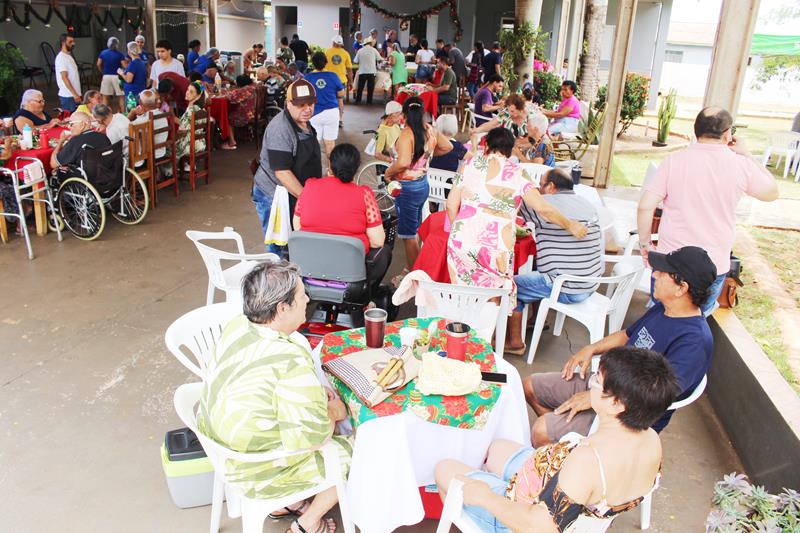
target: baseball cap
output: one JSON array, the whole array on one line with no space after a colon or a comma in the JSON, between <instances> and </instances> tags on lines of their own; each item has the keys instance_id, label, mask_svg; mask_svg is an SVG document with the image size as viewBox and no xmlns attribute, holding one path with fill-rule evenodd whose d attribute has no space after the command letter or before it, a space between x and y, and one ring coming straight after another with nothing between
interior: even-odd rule
<instances>
[{"instance_id":1,"label":"baseball cap","mask_svg":"<svg viewBox=\"0 0 800 533\"><path fill-rule=\"evenodd\" d=\"M332 41L334 44L343 45L343 40L341 36L339 35L337 35L332 38Z\"/></svg>"},{"instance_id":2,"label":"baseball cap","mask_svg":"<svg viewBox=\"0 0 800 533\"><path fill-rule=\"evenodd\" d=\"M699 290L707 290L717 277L716 267L706 251L700 247L692 246L686 246L666 254L653 251L648 253L647 259L653 270L662 272L678 274L682 278L692 287Z\"/></svg>"},{"instance_id":3,"label":"baseball cap","mask_svg":"<svg viewBox=\"0 0 800 533\"><path fill-rule=\"evenodd\" d=\"M394 113L402 112L402 106L400 103L393 100L386 103L384 117Z\"/></svg>"},{"instance_id":4,"label":"baseball cap","mask_svg":"<svg viewBox=\"0 0 800 533\"><path fill-rule=\"evenodd\" d=\"M316 103L316 95L314 87L311 83L304 79L298 79L289 86L286 98L288 102L291 102L295 105L311 104Z\"/></svg>"}]
</instances>

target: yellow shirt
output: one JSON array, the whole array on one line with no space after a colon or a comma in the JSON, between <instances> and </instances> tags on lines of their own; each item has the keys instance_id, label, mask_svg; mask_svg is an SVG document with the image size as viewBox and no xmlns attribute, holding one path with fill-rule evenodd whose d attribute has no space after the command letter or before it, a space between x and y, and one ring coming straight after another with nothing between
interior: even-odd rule
<instances>
[{"instance_id":1,"label":"yellow shirt","mask_svg":"<svg viewBox=\"0 0 800 533\"><path fill-rule=\"evenodd\" d=\"M77 107L77 108L75 112L81 112L86 114L90 116L91 118L92 114L89 110L87 105L86 104L82 104Z\"/></svg>"},{"instance_id":2,"label":"yellow shirt","mask_svg":"<svg viewBox=\"0 0 800 533\"><path fill-rule=\"evenodd\" d=\"M325 53L328 61L325 71L333 72L339 76L340 80L343 84L347 84L347 72L351 70L352 64L349 53L343 48L334 47L327 49Z\"/></svg>"},{"instance_id":3,"label":"yellow shirt","mask_svg":"<svg viewBox=\"0 0 800 533\"><path fill-rule=\"evenodd\" d=\"M392 151L401 131L399 125L395 125L389 126L383 123L381 123L378 129L376 144L375 149L376 153L382 153L385 155L392 155Z\"/></svg>"}]
</instances>

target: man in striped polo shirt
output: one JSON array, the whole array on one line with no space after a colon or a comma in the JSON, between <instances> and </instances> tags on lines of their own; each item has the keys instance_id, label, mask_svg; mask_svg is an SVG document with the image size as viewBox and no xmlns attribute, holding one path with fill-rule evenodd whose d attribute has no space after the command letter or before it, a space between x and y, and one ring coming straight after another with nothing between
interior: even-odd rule
<instances>
[{"instance_id":1,"label":"man in striped polo shirt","mask_svg":"<svg viewBox=\"0 0 800 533\"><path fill-rule=\"evenodd\" d=\"M525 305L538 301L549 296L555 279L562 274L581 276L600 276L604 273L601 258L601 233L598 223L598 216L594 205L574 193L572 178L560 169L555 168L542 175L539 189L549 203L555 207L566 217L586 225L588 229L586 236L579 240L567 231L540 216L523 204L520 212L525 220L534 224L536 228L536 271L515 276L514 280L517 286L517 307L509 320L505 352L520 355L526 350L521 334L522 311ZM597 288L599 284L576 281L565 281L558 299L563 303L578 303L587 299Z\"/></svg>"}]
</instances>

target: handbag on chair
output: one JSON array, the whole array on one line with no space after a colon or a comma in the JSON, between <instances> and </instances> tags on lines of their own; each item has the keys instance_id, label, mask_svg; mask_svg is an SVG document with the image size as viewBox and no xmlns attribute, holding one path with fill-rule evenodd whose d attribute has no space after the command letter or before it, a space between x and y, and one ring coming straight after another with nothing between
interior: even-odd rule
<instances>
[{"instance_id":1,"label":"handbag on chair","mask_svg":"<svg viewBox=\"0 0 800 533\"><path fill-rule=\"evenodd\" d=\"M721 308L732 308L738 305L738 301L737 288L743 286L740 275L742 270L741 260L731 254L731 263L730 270L724 281L722 291L716 300Z\"/></svg>"}]
</instances>

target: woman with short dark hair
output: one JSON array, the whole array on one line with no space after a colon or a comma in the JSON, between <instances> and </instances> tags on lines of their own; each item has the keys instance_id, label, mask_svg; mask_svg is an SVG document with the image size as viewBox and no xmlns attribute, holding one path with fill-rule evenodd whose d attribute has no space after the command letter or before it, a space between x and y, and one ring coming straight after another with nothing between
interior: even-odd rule
<instances>
[{"instance_id":1,"label":"woman with short dark hair","mask_svg":"<svg viewBox=\"0 0 800 533\"><path fill-rule=\"evenodd\" d=\"M545 219L553 222L566 229L578 238L583 238L587 228L578 222L567 219L554 207L545 200L520 166L509 159L515 144L514 136L506 128L498 127L487 132L485 153L474 156L464 167L460 179L456 181L447 201L447 209L452 225L447 248L448 268L452 284L494 288L513 287L513 254L515 238L515 222L520 205L523 201ZM477 145L477 137L473 135L472 142L473 147ZM512 307L516 306L514 295L512 291Z\"/></svg>"},{"instance_id":2,"label":"woman with short dark hair","mask_svg":"<svg viewBox=\"0 0 800 533\"><path fill-rule=\"evenodd\" d=\"M631 347L618 347L602 355L598 372L590 380L591 403L598 416L598 430L586 438L570 439L537 448L504 440L495 441L489 449L485 470L480 471L453 460L443 461L436 466L436 480L443 500L452 479L457 477L463 481L464 510L484 531L502 533L510 531L565 531L582 516L609 518L635 507L657 486L662 460L662 449L658 434L650 428L674 400L678 390L676 378L664 357L653 351Z\"/></svg>"},{"instance_id":3,"label":"woman with short dark hair","mask_svg":"<svg viewBox=\"0 0 800 533\"><path fill-rule=\"evenodd\" d=\"M376 289L386 272L391 261L392 251L390 247L384 246L385 232L382 223L382 217L373 192L368 186L354 184L353 180L360 167L361 160L359 151L353 144L345 143L334 147L330 156L330 165L331 175L326 177L307 179L294 211L293 224L295 230L353 237L360 239L363 244L367 261L368 282L371 289Z\"/></svg>"}]
</instances>

